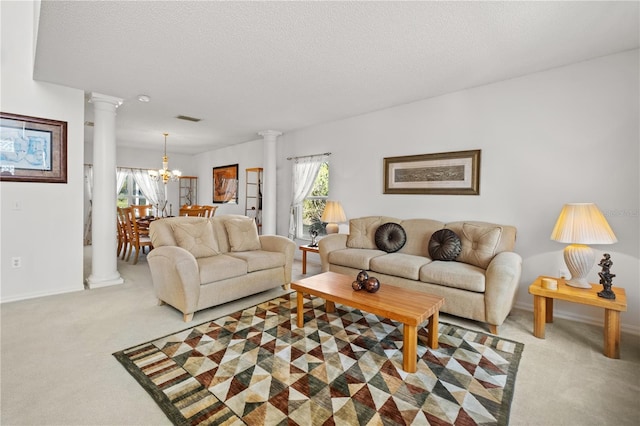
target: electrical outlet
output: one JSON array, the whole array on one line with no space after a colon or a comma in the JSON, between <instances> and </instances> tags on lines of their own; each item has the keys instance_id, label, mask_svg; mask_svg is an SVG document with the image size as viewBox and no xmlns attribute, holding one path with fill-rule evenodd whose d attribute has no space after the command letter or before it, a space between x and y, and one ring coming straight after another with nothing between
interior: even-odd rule
<instances>
[{"instance_id":1,"label":"electrical outlet","mask_svg":"<svg viewBox=\"0 0 640 426\"><path fill-rule=\"evenodd\" d=\"M12 257L11 263L13 268L20 268L21 266L21 257Z\"/></svg>"}]
</instances>

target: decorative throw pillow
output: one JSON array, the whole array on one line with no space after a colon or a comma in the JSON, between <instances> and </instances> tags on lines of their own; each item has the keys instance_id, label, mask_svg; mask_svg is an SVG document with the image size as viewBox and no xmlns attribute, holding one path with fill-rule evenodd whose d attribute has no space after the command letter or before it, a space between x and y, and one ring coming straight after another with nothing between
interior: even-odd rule
<instances>
[{"instance_id":1,"label":"decorative throw pillow","mask_svg":"<svg viewBox=\"0 0 640 426\"><path fill-rule=\"evenodd\" d=\"M459 261L477 266L481 268L486 269L496 253L496 250L502 234L502 227L496 226L486 226L467 223L463 223L461 239L462 241L462 249L457 261Z\"/></svg>"},{"instance_id":2,"label":"decorative throw pillow","mask_svg":"<svg viewBox=\"0 0 640 426\"><path fill-rule=\"evenodd\" d=\"M376 216L372 217L368 217L355 219L350 220L349 230L349 234L347 238L346 246L350 248L371 249L375 249L377 248L375 240L375 233L382 221L381 217Z\"/></svg>"},{"instance_id":3,"label":"decorative throw pillow","mask_svg":"<svg viewBox=\"0 0 640 426\"><path fill-rule=\"evenodd\" d=\"M232 252L237 252L257 250L261 250L261 245L255 221L251 218L236 218L225 221L225 228L227 232L230 246Z\"/></svg>"},{"instance_id":4,"label":"decorative throw pillow","mask_svg":"<svg viewBox=\"0 0 640 426\"><path fill-rule=\"evenodd\" d=\"M192 253L194 257L198 258L214 256L219 254L219 248L216 240L214 236L212 227L210 221L205 221L194 223L184 223L176 224L174 228L174 235L178 246Z\"/></svg>"},{"instance_id":5,"label":"decorative throw pillow","mask_svg":"<svg viewBox=\"0 0 640 426\"><path fill-rule=\"evenodd\" d=\"M378 227L375 234L375 241L377 248L391 254L401 249L406 242L406 233L402 226L396 223L390 222Z\"/></svg>"},{"instance_id":6,"label":"decorative throw pillow","mask_svg":"<svg viewBox=\"0 0 640 426\"><path fill-rule=\"evenodd\" d=\"M428 244L428 251L430 256L433 260L450 261L455 260L461 252L462 246L460 237L456 233L449 229L442 229L433 233Z\"/></svg>"}]
</instances>

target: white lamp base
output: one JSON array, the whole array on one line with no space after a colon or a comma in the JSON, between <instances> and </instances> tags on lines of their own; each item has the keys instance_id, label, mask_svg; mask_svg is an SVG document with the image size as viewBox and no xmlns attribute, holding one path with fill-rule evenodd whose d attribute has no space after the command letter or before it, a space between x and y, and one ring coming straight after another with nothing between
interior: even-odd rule
<instances>
[{"instance_id":1,"label":"white lamp base","mask_svg":"<svg viewBox=\"0 0 640 426\"><path fill-rule=\"evenodd\" d=\"M566 281L566 284L573 287L580 288L591 289L591 285L587 280L587 276L594 264L595 260L595 253L589 246L581 244L572 244L564 248L564 259L571 275L571 279Z\"/></svg>"},{"instance_id":2,"label":"white lamp base","mask_svg":"<svg viewBox=\"0 0 640 426\"><path fill-rule=\"evenodd\" d=\"M329 234L338 233L339 229L339 227L337 223L328 223L326 226L326 233Z\"/></svg>"}]
</instances>

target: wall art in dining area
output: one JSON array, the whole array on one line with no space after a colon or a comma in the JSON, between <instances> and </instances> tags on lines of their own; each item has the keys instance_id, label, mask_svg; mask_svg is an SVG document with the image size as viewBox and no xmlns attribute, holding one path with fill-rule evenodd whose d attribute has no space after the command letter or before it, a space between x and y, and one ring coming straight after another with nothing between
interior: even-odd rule
<instances>
[{"instance_id":1,"label":"wall art in dining area","mask_svg":"<svg viewBox=\"0 0 640 426\"><path fill-rule=\"evenodd\" d=\"M237 204L238 198L237 190L238 186L238 164L219 167L213 167L213 203L233 203Z\"/></svg>"}]
</instances>

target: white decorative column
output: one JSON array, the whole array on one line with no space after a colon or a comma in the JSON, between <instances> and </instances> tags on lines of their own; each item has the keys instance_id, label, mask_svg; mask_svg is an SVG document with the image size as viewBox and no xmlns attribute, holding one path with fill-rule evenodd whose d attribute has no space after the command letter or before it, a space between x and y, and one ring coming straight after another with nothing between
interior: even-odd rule
<instances>
[{"instance_id":1,"label":"white decorative column","mask_svg":"<svg viewBox=\"0 0 640 426\"><path fill-rule=\"evenodd\" d=\"M86 282L91 289L124 283L117 269L116 208L116 149L115 126L116 110L122 103L122 99L92 92L89 102L94 104L94 139L93 162L92 229L92 272Z\"/></svg>"},{"instance_id":2,"label":"white decorative column","mask_svg":"<svg viewBox=\"0 0 640 426\"><path fill-rule=\"evenodd\" d=\"M264 174L263 178L264 182L263 199L262 224L262 233L266 235L276 235L276 211L277 207L276 202L276 144L278 136L282 135L282 132L271 130L267 130L257 133L264 138L263 163Z\"/></svg>"}]
</instances>

